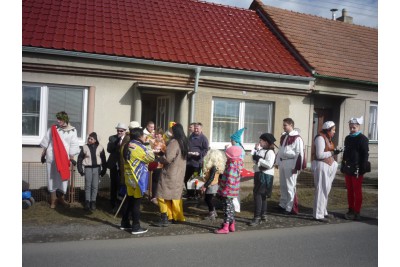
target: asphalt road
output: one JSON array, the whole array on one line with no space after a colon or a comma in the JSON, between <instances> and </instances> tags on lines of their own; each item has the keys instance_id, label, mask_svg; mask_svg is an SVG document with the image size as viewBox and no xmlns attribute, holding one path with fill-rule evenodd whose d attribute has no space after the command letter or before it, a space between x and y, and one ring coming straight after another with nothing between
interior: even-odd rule
<instances>
[{"instance_id":1,"label":"asphalt road","mask_svg":"<svg viewBox=\"0 0 400 267\"><path fill-rule=\"evenodd\" d=\"M208 233L189 235L150 237L104 240L91 240L64 242L38 243L30 243L22 244L22 266L55 266L59 267L66 266L175 266L342 266L364 266L378 266L378 225L362 222L350 222L348 223L306 226L293 228L244 231L222 235Z\"/></svg>"}]
</instances>

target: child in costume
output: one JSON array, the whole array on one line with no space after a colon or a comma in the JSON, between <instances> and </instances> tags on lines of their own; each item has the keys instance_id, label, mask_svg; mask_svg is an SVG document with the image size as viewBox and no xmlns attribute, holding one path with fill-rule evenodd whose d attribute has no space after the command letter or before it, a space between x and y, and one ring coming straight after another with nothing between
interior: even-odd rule
<instances>
[{"instance_id":1,"label":"child in costume","mask_svg":"<svg viewBox=\"0 0 400 267\"><path fill-rule=\"evenodd\" d=\"M274 172L275 157L276 157L274 150L274 143L276 140L272 134L268 133L265 133L260 136L260 140L258 144L256 144L255 149L251 152L253 160L255 164L253 168L255 173L254 176L254 185L253 192L255 209L254 210L254 216L253 220L249 224L249 226L255 226L260 224L262 220L267 220L267 199L271 196L273 184Z\"/></svg>"},{"instance_id":2,"label":"child in costume","mask_svg":"<svg viewBox=\"0 0 400 267\"><path fill-rule=\"evenodd\" d=\"M230 232L235 232L235 210L233 202L233 198L237 197L239 196L240 182L240 173L243 167L243 160L241 159L242 149L237 146L232 146L227 148L225 152L227 160L224 172L220 179L218 183L219 187L217 192L222 201L224 212L224 221L220 229L215 231L216 234L227 234Z\"/></svg>"},{"instance_id":3,"label":"child in costume","mask_svg":"<svg viewBox=\"0 0 400 267\"><path fill-rule=\"evenodd\" d=\"M204 163L203 170L205 184L201 187L201 191L206 194L205 195L204 199L209 209L209 213L206 219L213 220L217 217L217 213L213 204L212 201L213 198L217 192L218 188L218 184L219 176L224 172L225 168L226 158L223 152L219 150L215 149L210 149L207 153L204 159Z\"/></svg>"}]
</instances>

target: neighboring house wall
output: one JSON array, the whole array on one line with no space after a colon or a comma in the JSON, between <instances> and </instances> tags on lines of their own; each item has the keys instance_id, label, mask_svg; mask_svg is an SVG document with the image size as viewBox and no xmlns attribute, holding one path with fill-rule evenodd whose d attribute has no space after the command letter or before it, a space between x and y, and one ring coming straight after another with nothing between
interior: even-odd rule
<instances>
[{"instance_id":1,"label":"neighboring house wall","mask_svg":"<svg viewBox=\"0 0 400 267\"><path fill-rule=\"evenodd\" d=\"M369 135L370 108L371 104L378 104L378 90L377 85L371 84L359 84L327 80L317 79L315 90L320 92L314 95L314 99L318 99L318 101L314 100L314 107L322 107L333 108L333 119L337 125L336 134L334 140L335 144L340 147L344 147L344 139L349 133L348 122L350 118L364 116L364 123L360 128L363 134L368 137ZM372 165L372 173L366 175L369 176L377 177L378 167L378 144L377 140L370 140L369 149L370 147L369 159ZM337 159L341 160L341 154Z\"/></svg>"}]
</instances>

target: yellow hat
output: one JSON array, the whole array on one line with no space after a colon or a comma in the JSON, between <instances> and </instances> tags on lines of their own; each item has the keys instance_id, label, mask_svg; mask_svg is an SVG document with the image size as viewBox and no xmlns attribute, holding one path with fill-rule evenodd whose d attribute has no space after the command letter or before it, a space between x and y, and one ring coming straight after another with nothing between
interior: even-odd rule
<instances>
[{"instance_id":1,"label":"yellow hat","mask_svg":"<svg viewBox=\"0 0 400 267\"><path fill-rule=\"evenodd\" d=\"M169 124L169 128L172 128L176 123L177 122L170 121Z\"/></svg>"}]
</instances>

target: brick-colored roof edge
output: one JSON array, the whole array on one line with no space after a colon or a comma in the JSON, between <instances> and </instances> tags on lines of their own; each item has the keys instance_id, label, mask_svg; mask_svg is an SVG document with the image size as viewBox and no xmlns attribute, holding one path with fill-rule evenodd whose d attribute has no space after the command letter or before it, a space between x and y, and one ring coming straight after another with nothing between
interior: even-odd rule
<instances>
[{"instance_id":1,"label":"brick-colored roof edge","mask_svg":"<svg viewBox=\"0 0 400 267\"><path fill-rule=\"evenodd\" d=\"M292 47L316 73L324 77L331 77L335 79L339 77L345 80L357 82L378 83L377 37L378 33L377 29L354 24L350 24L321 17L283 9L265 5L259 0L254 0L250 8L260 12L268 19L270 24L278 31L282 38L289 43ZM332 36L339 36L334 40L332 42Z\"/></svg>"}]
</instances>

